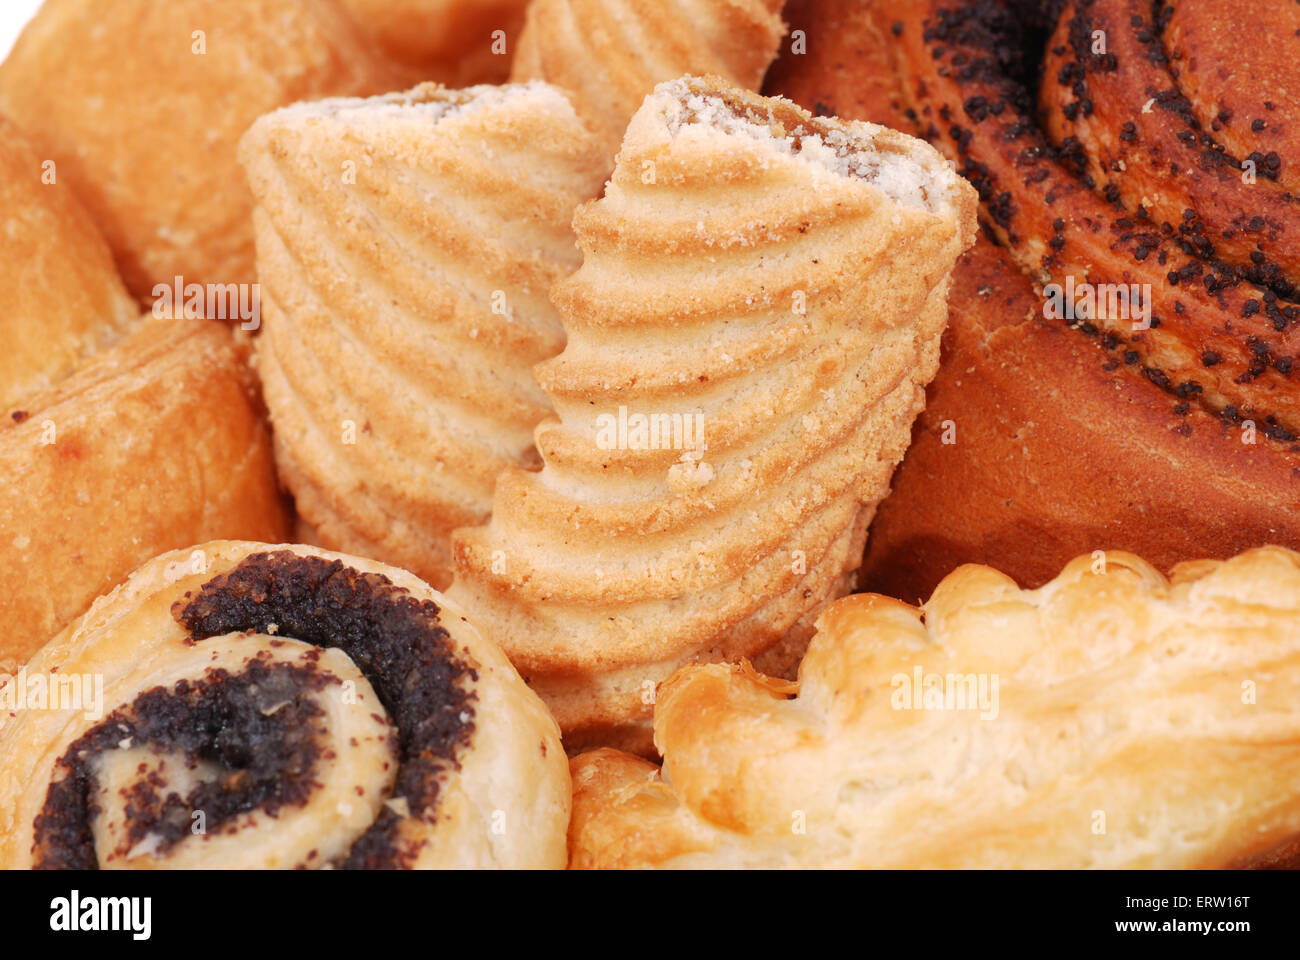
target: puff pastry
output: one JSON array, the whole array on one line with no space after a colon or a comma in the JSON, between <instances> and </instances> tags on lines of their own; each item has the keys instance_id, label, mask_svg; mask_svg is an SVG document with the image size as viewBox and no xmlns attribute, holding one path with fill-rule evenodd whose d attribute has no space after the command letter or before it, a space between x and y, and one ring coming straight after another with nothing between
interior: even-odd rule
<instances>
[{"instance_id":1,"label":"puff pastry","mask_svg":"<svg viewBox=\"0 0 1300 960\"><path fill-rule=\"evenodd\" d=\"M270 441L256 387L247 365L248 346L223 325L212 321L147 319L114 346L98 354L53 387L0 409L0 508L0 594L3 598L3 630L0 634L0 671L11 671L104 592L157 553L226 535L279 540L287 534L285 511L277 489Z\"/></svg>"},{"instance_id":2,"label":"puff pastry","mask_svg":"<svg viewBox=\"0 0 1300 960\"><path fill-rule=\"evenodd\" d=\"M583 120L595 131L612 162L629 120L656 83L688 74L716 74L748 89L757 89L786 29L780 17L783 0L677 0L671 4L655 0L532 0L510 76L515 80L546 80L567 90Z\"/></svg>"},{"instance_id":3,"label":"puff pastry","mask_svg":"<svg viewBox=\"0 0 1300 960\"><path fill-rule=\"evenodd\" d=\"M556 713L569 746L616 742L647 751L653 686L686 660L751 657L774 673L794 668L819 606L848 590L875 504L883 497L937 363L950 269L974 236L974 192L926 145L884 128L815 118L787 101L757 97L719 79L683 78L659 86L632 120L605 197L582 208L575 219L584 265L552 292L570 338L562 355L539 366L537 376L559 415L536 430L543 471L509 470L498 479L490 524L456 534L456 596L464 601Z\"/></svg>"},{"instance_id":4,"label":"puff pastry","mask_svg":"<svg viewBox=\"0 0 1300 960\"><path fill-rule=\"evenodd\" d=\"M46 646L0 694L0 868L390 868L563 866L570 799L567 766L554 722L507 661L451 604L411 574L373 562L299 546L217 541L157 557Z\"/></svg>"},{"instance_id":5,"label":"puff pastry","mask_svg":"<svg viewBox=\"0 0 1300 960\"><path fill-rule=\"evenodd\" d=\"M1265 547L1224 562L1193 562L1176 567L1168 580L1136 556L1114 552L1076 559L1041 590L1023 591L993 568L965 565L946 578L921 610L875 594L846 597L823 614L795 684L773 681L744 666L686 666L661 690L655 718L655 739L664 756L663 772L636 758L605 749L573 759L574 813L570 831L571 865L579 867L773 867L1183 868L1276 863L1300 831L1300 554Z\"/></svg>"},{"instance_id":6,"label":"puff pastry","mask_svg":"<svg viewBox=\"0 0 1300 960\"><path fill-rule=\"evenodd\" d=\"M393 74L386 61L360 39L350 19L330 0L112 0L46 0L0 68L0 108L28 132L41 158L55 161L60 182L70 184L106 237L129 289L140 301L152 300L155 284L172 284L178 275L188 284L250 283L255 279L250 198L236 159L237 140L259 114L298 100L328 95L364 95L392 88Z\"/></svg>"},{"instance_id":7,"label":"puff pastry","mask_svg":"<svg viewBox=\"0 0 1300 960\"><path fill-rule=\"evenodd\" d=\"M432 84L369 100L330 100L288 108L260 119L244 140L241 153L257 200L256 221L265 331L258 345L258 363L273 424L280 474L322 544L395 562L440 587L448 583L450 530L486 519L495 475L509 465L536 463L531 430L550 409L530 370L563 347L563 329L546 291L580 262L570 223L576 204L598 193L603 176L590 139L562 92L542 84L450 90Z\"/></svg>"}]
</instances>

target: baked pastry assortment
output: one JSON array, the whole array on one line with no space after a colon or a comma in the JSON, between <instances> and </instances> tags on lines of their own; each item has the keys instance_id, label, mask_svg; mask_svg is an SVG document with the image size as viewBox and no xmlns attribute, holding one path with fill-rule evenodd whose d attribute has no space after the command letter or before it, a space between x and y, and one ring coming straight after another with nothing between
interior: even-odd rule
<instances>
[{"instance_id":1,"label":"baked pastry assortment","mask_svg":"<svg viewBox=\"0 0 1300 960\"><path fill-rule=\"evenodd\" d=\"M1026 591L992 568L969 564L948 576L921 610L880 595L858 594L839 601L823 614L795 685L759 675L746 665L691 665L660 688L654 738L665 759L663 769L610 749L584 754L572 760L575 797L570 839L574 867L763 867L1186 868L1288 863L1300 832L1300 554L1264 547L1227 562L1194 562L1175 568L1168 580L1136 556L1115 552L1077 558L1040 590Z\"/></svg>"},{"instance_id":2,"label":"baked pastry assortment","mask_svg":"<svg viewBox=\"0 0 1300 960\"><path fill-rule=\"evenodd\" d=\"M558 414L536 430L542 471L511 470L499 476L489 525L457 533L455 596L503 647L557 716L569 747L616 742L647 751L653 687L684 661L748 657L776 674L795 668L818 608L850 589L868 524L907 441L937 359L951 265L974 236L974 192L925 144L876 126L818 119L788 101L761 98L716 78L685 78L659 85L632 119L604 197L581 208L574 220L584 264L552 292L569 337L565 351L536 371Z\"/></svg>"},{"instance_id":3,"label":"baked pastry assortment","mask_svg":"<svg viewBox=\"0 0 1300 960\"><path fill-rule=\"evenodd\" d=\"M1300 397L1290 381L1299 319L1293 58L1271 41L1300 38L1300 7L1285 4L1243 24L1225 0L531 0L114 0L48 0L0 70L0 332L0 745L0 868L1220 867L1300 865L1300 552Z\"/></svg>"},{"instance_id":4,"label":"baked pastry assortment","mask_svg":"<svg viewBox=\"0 0 1300 960\"><path fill-rule=\"evenodd\" d=\"M532 0L510 74L514 81L544 80L563 88L571 97L577 111L600 141L609 167L629 121L653 86L689 74L719 76L748 89L757 89L786 30L780 16L782 0L631 0Z\"/></svg>"},{"instance_id":5,"label":"baked pastry assortment","mask_svg":"<svg viewBox=\"0 0 1300 960\"><path fill-rule=\"evenodd\" d=\"M507 467L536 465L532 429L550 410L531 368L562 350L565 335L547 291L581 262L570 224L577 204L599 194L604 175L591 138L561 92L543 83L449 90L432 84L368 100L324 100L275 111L256 122L240 147L255 197L264 334L258 339L258 365L272 422L280 474L317 543L395 562L439 587L450 581L450 532L487 519L496 475Z\"/></svg>"},{"instance_id":6,"label":"baked pastry assortment","mask_svg":"<svg viewBox=\"0 0 1300 960\"><path fill-rule=\"evenodd\" d=\"M866 580L874 589L915 600L960 562L990 562L1028 585L1042 584L1072 556L1098 547L1134 549L1164 570L1181 559L1228 556L1270 541L1300 548L1293 355L1300 307L1295 298L1287 136L1297 112L1292 79L1297 8L1278 4L1242 23L1238 4L1214 2L1040 2L1036 0L855 0L838 38L809 34L823 58L788 57L772 74L778 91L842 114L884 122L931 139L980 190L984 224L1026 279L989 284L989 270L971 268L953 301L952 363L944 362L927 412L894 485L899 498L883 510L869 545ZM819 23L835 3L798 0L784 14L793 27ZM844 52L869 50L862 65Z\"/></svg>"},{"instance_id":7,"label":"baked pastry assortment","mask_svg":"<svg viewBox=\"0 0 1300 960\"><path fill-rule=\"evenodd\" d=\"M567 764L554 721L497 648L470 625L459 610L411 574L375 562L305 547L225 541L154 558L40 651L26 667L26 677L50 677L47 709L16 709L11 696L0 716L0 769L24 774L0 777L0 868L302 868L562 867L570 800Z\"/></svg>"}]
</instances>

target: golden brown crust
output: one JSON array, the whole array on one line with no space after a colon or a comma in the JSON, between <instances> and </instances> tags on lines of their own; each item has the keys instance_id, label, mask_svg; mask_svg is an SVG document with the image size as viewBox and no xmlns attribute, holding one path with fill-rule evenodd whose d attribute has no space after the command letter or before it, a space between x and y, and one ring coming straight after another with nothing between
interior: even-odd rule
<instances>
[{"instance_id":1,"label":"golden brown crust","mask_svg":"<svg viewBox=\"0 0 1300 960\"><path fill-rule=\"evenodd\" d=\"M213 541L153 558L41 649L23 675L0 678L0 868L65 867L89 855L99 868L318 868L328 866L429 868L558 868L564 866L571 788L558 728L497 647L482 636L460 609L408 572L369 560L300 545ZM286 662L310 674L285 688L282 677L253 682L282 691L287 700L260 706L259 724L308 699L321 710L284 733L319 745L285 759L274 752L275 737L244 732L241 714L231 707L220 734L230 748L205 739L213 730L196 729L179 709L151 739L140 733L151 719L137 698L147 691L172 706L178 684L212 682L214 666L226 671L226 681L257 667ZM146 791L124 792L154 774L183 804L193 797L185 786L197 778L221 787L205 795L214 807L224 789L238 791L242 779L304 777L303 764L312 762L308 790L279 804L255 802L220 821L211 809L204 830L192 830L188 815L181 835L164 846L168 816L155 816ZM52 789L72 743L102 727L117 709L135 726L135 737L124 739L109 725L95 750L89 771L96 790L124 780L123 793L140 806L135 815L149 827L144 835L120 842L124 827L112 821L123 804L115 789L88 805L86 796L61 798ZM74 703L50 694L41 708L16 692L13 683L34 678L91 677L95 690ZM39 818L54 802L65 823L80 817L93 825L92 849L52 850Z\"/></svg>"},{"instance_id":2,"label":"golden brown crust","mask_svg":"<svg viewBox=\"0 0 1300 960\"><path fill-rule=\"evenodd\" d=\"M6 292L0 322L0 408L17 406L25 396L48 388L67 375L85 358L116 340L136 321L137 311L116 270L108 246L64 180L35 153L20 129L0 114L0 289Z\"/></svg>"},{"instance_id":3,"label":"golden brown crust","mask_svg":"<svg viewBox=\"0 0 1300 960\"><path fill-rule=\"evenodd\" d=\"M611 164L629 120L656 84L687 74L720 76L744 88L757 90L786 27L779 16L783 0L676 0L671 5L658 0L535 0L530 4L511 74L513 81L545 80L566 90L583 120L598 137Z\"/></svg>"},{"instance_id":4,"label":"golden brown crust","mask_svg":"<svg viewBox=\"0 0 1300 960\"><path fill-rule=\"evenodd\" d=\"M892 130L816 119L788 101L766 100L719 80L687 78L660 85L633 119L605 197L582 208L575 219L584 265L552 292L565 323L568 346L536 371L559 416L537 427L542 472L508 471L498 479L490 525L458 532L454 541L457 577L452 593L477 614L557 715L569 748L615 742L646 751L653 686L686 660L751 658L774 674L793 668L818 608L849 589L854 554L905 441L937 359L938 334L946 320L947 269L973 237L974 194L931 149ZM656 442L647 426L656 416L664 426Z\"/></svg>"},{"instance_id":5,"label":"golden brown crust","mask_svg":"<svg viewBox=\"0 0 1300 960\"><path fill-rule=\"evenodd\" d=\"M255 196L264 324L257 359L274 428L278 466L300 512L324 545L381 558L411 570L440 588L450 581L450 532L487 519L496 475L509 466L535 467L533 428L551 409L531 373L535 364L557 354L565 342L559 317L546 292L580 262L571 226L574 207L599 192L604 173L594 144L561 91L543 84L474 87L458 92L427 83L407 92L363 100L327 100L270 113L252 126L240 149Z\"/></svg>"},{"instance_id":6,"label":"golden brown crust","mask_svg":"<svg viewBox=\"0 0 1300 960\"><path fill-rule=\"evenodd\" d=\"M765 94L787 97L818 116L834 116L872 122L914 134L914 125L907 117L900 79L895 71L889 45L893 41L891 26L876 15L877 0L789 0L781 12L788 25L787 39L782 43L780 54L767 73L762 89ZM804 47L796 49L794 45L797 30L804 33Z\"/></svg>"},{"instance_id":7,"label":"golden brown crust","mask_svg":"<svg viewBox=\"0 0 1300 960\"><path fill-rule=\"evenodd\" d=\"M338 0L343 8L354 18L360 31L379 45L386 55L411 68L410 85L420 81L435 81L455 87L505 82L523 23L527 0Z\"/></svg>"},{"instance_id":8,"label":"golden brown crust","mask_svg":"<svg viewBox=\"0 0 1300 960\"><path fill-rule=\"evenodd\" d=\"M49 0L31 22L0 69L0 106L28 133L40 157L56 160L60 181L71 185L107 238L130 291L140 300L151 300L154 285L182 276L187 283L242 283L254 280L251 200L235 157L238 139L257 116L281 105L328 94L365 94L388 88L392 74L357 38L352 23L331 3L303 3L298 0L170 0L160 3L153 0Z\"/></svg>"},{"instance_id":9,"label":"golden brown crust","mask_svg":"<svg viewBox=\"0 0 1300 960\"><path fill-rule=\"evenodd\" d=\"M1216 867L1279 859L1300 834L1300 606L1300 553L1265 547L1227 561L1189 564L1166 579L1138 557L1118 552L1078 558L1041 590L1025 591L988 566L965 566L946 578L922 610L879 595L859 594L841 600L823 613L794 690L744 668L715 665L683 667L660 692L655 724L664 772L607 753L574 760L575 816L569 831L574 866L731 866L1067 868Z\"/></svg>"},{"instance_id":10,"label":"golden brown crust","mask_svg":"<svg viewBox=\"0 0 1300 960\"><path fill-rule=\"evenodd\" d=\"M20 408L5 408L0 426L0 495L0 593L5 599L5 630L0 642L0 667L22 663L52 635L84 611L94 597L117 584L140 563L158 553L221 536L282 540L288 527L274 477L269 440L255 386L246 365L247 348L219 323L206 321L150 320L110 349L101 353L51 390L24 400Z\"/></svg>"},{"instance_id":11,"label":"golden brown crust","mask_svg":"<svg viewBox=\"0 0 1300 960\"><path fill-rule=\"evenodd\" d=\"M975 34L1004 3L939 2L923 4L870 0L861 13L874 21L858 31L889 34L893 82L905 85L915 118L985 192L984 217L1014 257L984 242L958 265L944 359L910 449L873 526L862 581L870 588L916 601L960 562L989 562L1030 586L1044 583L1071 557L1095 547L1133 549L1163 569L1190 556L1224 557L1267 542L1300 547L1300 529L1292 520L1300 493L1296 444L1265 419L1300 396L1290 387L1288 331L1279 336L1261 291L1246 283L1208 297L1203 275L1170 288L1165 274L1184 253L1163 241L1135 261L1136 238L1111 232L1124 214L1082 185L1034 129L1014 130L1014 99L1000 62L959 28L925 36L939 12ZM1162 327L1142 333L1044 319L1044 263L1055 280L1065 273L1099 282L1150 282L1167 306L1154 309ZM856 92L889 86L807 59L789 58L785 82L857 110ZM1223 422L1206 412L1227 403L1224 391L1260 397L1258 409L1234 408ZM860 101L865 116L879 116L895 109L888 96ZM1190 4L1178 4L1164 34L1166 47L1178 51L1176 25ZM1250 128L1250 120L1216 127L1212 118L1204 125L1216 138ZM1271 127L1283 130L1287 99L1278 90ZM1259 314L1241 318L1245 298L1260 298ZM1233 383L1252 368L1265 367L1257 382ZM833 5L813 2L806 17L814 21ZM1004 101L1000 115L983 115L982 108ZM1227 93L1236 81L1212 75ZM1224 361L1207 368L1202 350ZM1177 62L1184 78L1191 68L1186 57ZM973 22L954 18L978 7ZM952 64L958 54L968 57L962 70ZM1271 98L1256 87L1251 97ZM1059 228L1061 251L1052 249Z\"/></svg>"},{"instance_id":12,"label":"golden brown crust","mask_svg":"<svg viewBox=\"0 0 1300 960\"><path fill-rule=\"evenodd\" d=\"M1041 318L1041 299L1002 251L983 240L957 264L942 362L913 435L913 442L872 527L861 581L866 588L914 601L928 594L944 575L962 563L991 563L1029 587L1046 582L1070 556L1099 547L1141 552L1162 570L1190 556L1224 558L1266 542L1300 547L1300 453L1224 422L1153 387L1127 360L1123 346L1107 351L1099 338L1086 338Z\"/></svg>"}]
</instances>

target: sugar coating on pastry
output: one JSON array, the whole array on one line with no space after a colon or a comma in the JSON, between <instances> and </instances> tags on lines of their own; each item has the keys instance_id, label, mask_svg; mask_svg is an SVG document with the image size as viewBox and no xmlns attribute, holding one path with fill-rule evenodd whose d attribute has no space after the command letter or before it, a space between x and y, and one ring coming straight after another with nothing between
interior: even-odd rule
<instances>
[{"instance_id":1,"label":"sugar coating on pastry","mask_svg":"<svg viewBox=\"0 0 1300 960\"><path fill-rule=\"evenodd\" d=\"M40 651L0 692L0 867L63 869L434 868L563 867L570 798L567 764L553 720L499 651L448 601L409 573L374 562L297 545L217 541L163 555L149 562ZM36 679L47 685L43 704L30 700Z\"/></svg>"},{"instance_id":2,"label":"sugar coating on pastry","mask_svg":"<svg viewBox=\"0 0 1300 960\"><path fill-rule=\"evenodd\" d=\"M566 89L583 119L596 133L611 162L628 121L655 85L686 74L717 75L748 89L757 89L786 29L780 15L783 0L682 0L669 4L654 0L536 0L530 4L511 74L513 81L542 79Z\"/></svg>"},{"instance_id":3,"label":"sugar coating on pastry","mask_svg":"<svg viewBox=\"0 0 1300 960\"><path fill-rule=\"evenodd\" d=\"M361 40L352 21L332 2L289 0L113 0L47 0L0 67L0 108L26 130L41 158L56 161L59 179L73 189L106 237L129 290L139 301L152 301L155 286L182 277L185 283L251 283L255 279L250 198L235 156L240 136L259 115L291 102L327 95L363 95L391 88L394 76L386 61Z\"/></svg>"},{"instance_id":4,"label":"sugar coating on pastry","mask_svg":"<svg viewBox=\"0 0 1300 960\"><path fill-rule=\"evenodd\" d=\"M654 738L664 757L663 769L609 749L574 758L575 807L570 832L571 865L585 867L1181 868L1244 865L1289 848L1300 831L1300 554L1271 546L1220 561L1182 564L1167 579L1134 555L1101 551L1075 560L1047 585L1029 592L991 568L969 564L948 575L921 609L872 593L845 597L823 613L795 685L759 675L745 664L685 666L659 691Z\"/></svg>"},{"instance_id":5,"label":"sugar coating on pastry","mask_svg":"<svg viewBox=\"0 0 1300 960\"><path fill-rule=\"evenodd\" d=\"M487 518L495 476L509 465L535 465L532 429L550 410L533 377L532 366L560 352L565 336L547 291L580 263L571 225L574 207L598 193L603 177L593 141L561 91L540 83L452 90L433 84L369 99L337 98L295 105L262 117L247 133L240 151L254 195L264 331L258 342L257 361L272 422L281 477L322 545L386 559L444 587L449 580L451 530Z\"/></svg>"},{"instance_id":6,"label":"sugar coating on pastry","mask_svg":"<svg viewBox=\"0 0 1300 960\"><path fill-rule=\"evenodd\" d=\"M938 359L949 272L959 252L974 239L974 193L931 148L891 130L813 117L790 102L760 98L718 78L687 78L661 84L633 118L604 197L581 208L574 219L584 264L551 292L569 336L564 352L535 371L557 414L535 432L544 467L538 474L513 469L498 478L491 522L455 536L457 578L452 590L499 641L558 717L569 747L615 742L647 752L654 686L687 660L754 658L774 674L794 669L819 607L849 589L874 505L883 497Z\"/></svg>"}]
</instances>

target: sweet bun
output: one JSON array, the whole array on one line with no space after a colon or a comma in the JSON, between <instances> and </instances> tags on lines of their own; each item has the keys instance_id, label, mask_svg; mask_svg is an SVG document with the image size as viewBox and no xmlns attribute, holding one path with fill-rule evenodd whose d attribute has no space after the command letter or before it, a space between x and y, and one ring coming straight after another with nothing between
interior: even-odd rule
<instances>
[{"instance_id":1,"label":"sweet bun","mask_svg":"<svg viewBox=\"0 0 1300 960\"><path fill-rule=\"evenodd\" d=\"M215 541L150 561L48 644L0 694L0 868L308 868L562 867L570 802L568 767L554 722L496 647L480 635L457 608L411 574L374 562L300 546ZM45 710L30 701L39 681L46 686Z\"/></svg>"},{"instance_id":2,"label":"sweet bun","mask_svg":"<svg viewBox=\"0 0 1300 960\"><path fill-rule=\"evenodd\" d=\"M237 140L258 115L290 102L326 95L368 94L390 88L391 68L359 38L351 21L329 0L113 0L46 0L0 68L0 108L26 131L41 158L55 161L59 182L71 186L105 235L130 292L140 300L152 300L155 284L171 284L178 275L187 283L250 283L255 279L250 198L236 159Z\"/></svg>"},{"instance_id":3,"label":"sweet bun","mask_svg":"<svg viewBox=\"0 0 1300 960\"><path fill-rule=\"evenodd\" d=\"M539 366L536 376L558 413L536 429L542 471L509 470L498 478L491 521L455 535L456 579L452 592L503 647L557 716L570 748L614 742L647 753L654 685L687 660L751 658L775 674L794 669L819 607L850 589L867 525L906 443L937 361L951 264L974 235L974 192L925 144L883 128L816 118L787 101L764 99L716 78L685 78L659 85L632 120L604 198L582 207L575 220L584 265L552 291L569 337L563 354Z\"/></svg>"},{"instance_id":4,"label":"sweet bun","mask_svg":"<svg viewBox=\"0 0 1300 960\"><path fill-rule=\"evenodd\" d=\"M795 685L761 676L747 666L693 665L684 668L659 690L654 738L664 757L663 769L606 749L573 759L575 800L569 840L572 867L1184 868L1279 864L1278 852L1294 848L1300 824L1300 554L1265 547L1224 562L1200 561L1176 567L1168 580L1136 556L1115 552L1079 557L1043 588L1026 592L992 568L968 565L946 577L922 610L880 595L858 594L839 601L822 615Z\"/></svg>"},{"instance_id":5,"label":"sweet bun","mask_svg":"<svg viewBox=\"0 0 1300 960\"><path fill-rule=\"evenodd\" d=\"M1283 251L1294 246L1285 219L1295 207L1283 153L1295 111L1291 67L1262 43L1230 54L1234 5L1213 0L1161 6L1101 0L1070 5L1032 0L858 0L834 39L809 32L811 57L784 57L771 74L776 90L927 136L981 192L981 218L1001 249L984 249L957 268L946 354L912 447L872 528L863 581L869 588L912 600L926 595L956 563L988 562L1028 585L1042 584L1072 556L1098 547L1134 550L1162 569L1189 557L1224 557L1270 542L1299 548L1300 456L1294 364L1300 307ZM1136 310L1060 309L1070 284L1076 291L1136 291ZM1259 10L1248 35L1291 36L1300 25L1294 4ZM786 12L795 28L844 14L839 3L803 0ZM834 54L870 43L875 52L864 63ZM1241 69L1217 70L1230 56Z\"/></svg>"},{"instance_id":6,"label":"sweet bun","mask_svg":"<svg viewBox=\"0 0 1300 960\"><path fill-rule=\"evenodd\" d=\"M240 148L254 194L264 329L258 343L258 364L274 429L279 472L318 543L395 562L441 588L449 582L451 530L487 519L496 475L511 465L536 466L532 430L551 408L532 376L532 366L560 352L565 334L546 292L580 263L571 224L575 206L599 192L604 173L590 137L560 90L539 83L451 90L432 84L367 100L329 100L282 109L257 121Z\"/></svg>"}]
</instances>

